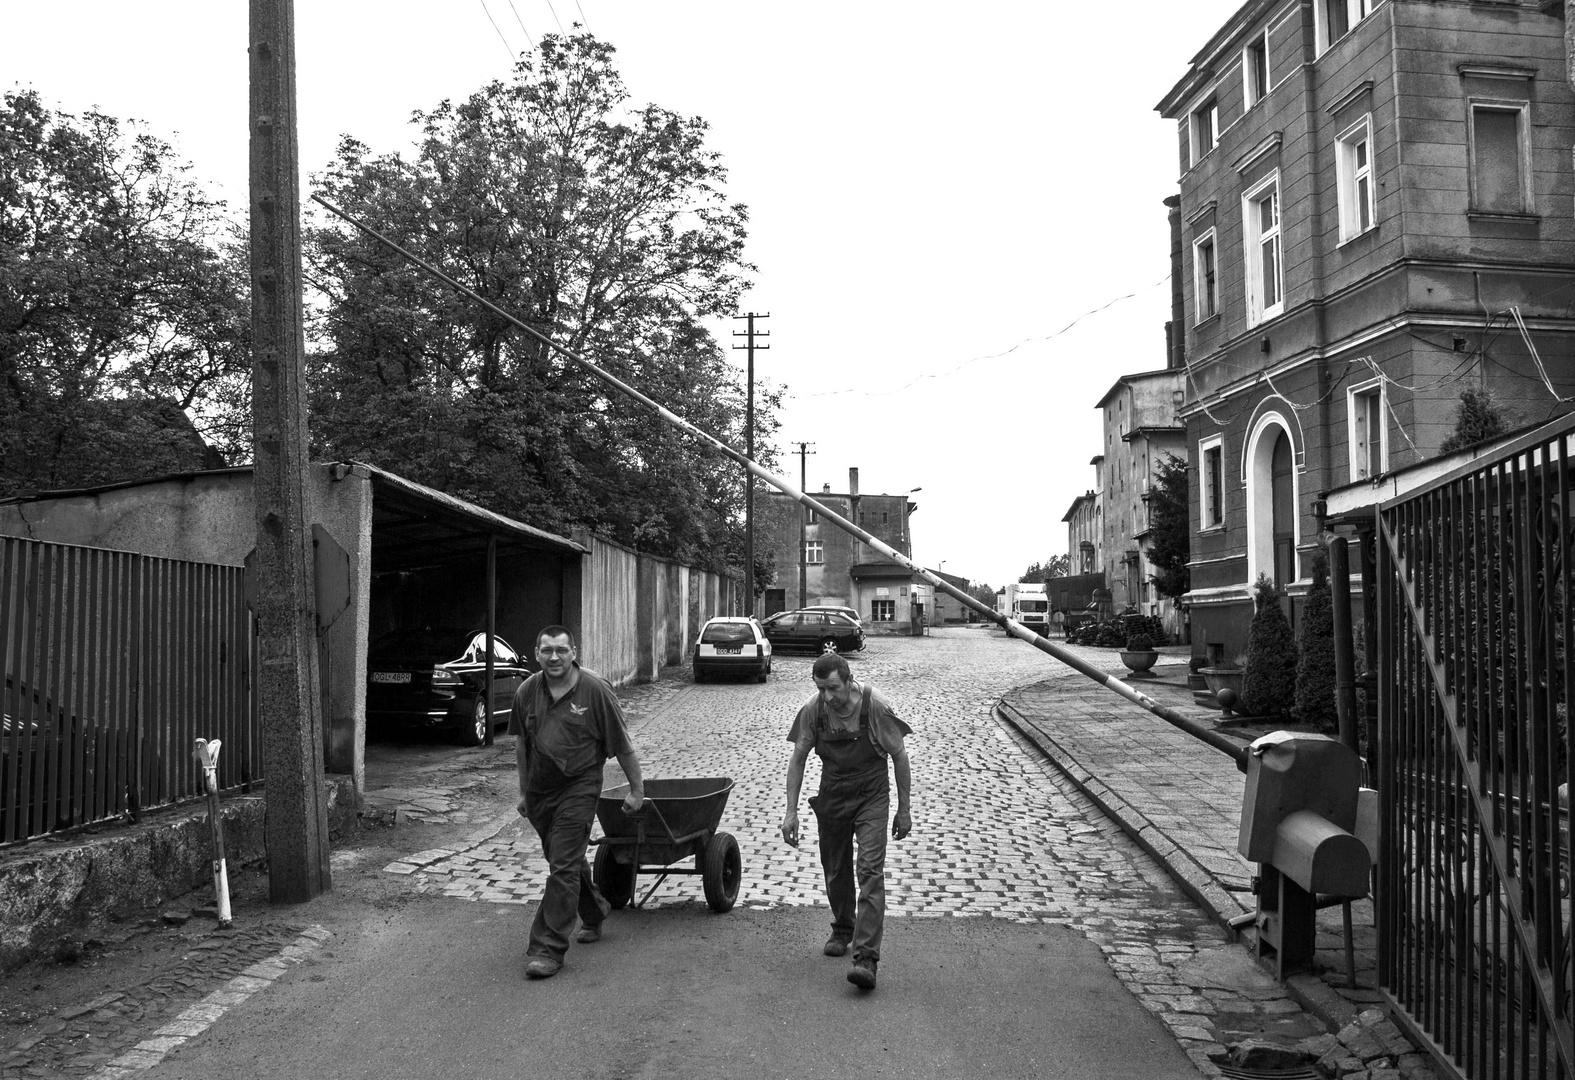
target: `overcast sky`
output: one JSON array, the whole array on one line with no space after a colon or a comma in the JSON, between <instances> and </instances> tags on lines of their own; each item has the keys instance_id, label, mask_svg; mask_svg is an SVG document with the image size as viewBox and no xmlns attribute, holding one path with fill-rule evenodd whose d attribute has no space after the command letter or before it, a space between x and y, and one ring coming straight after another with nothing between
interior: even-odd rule
<instances>
[{"instance_id":1,"label":"overcast sky","mask_svg":"<svg viewBox=\"0 0 1575 1080\"><path fill-rule=\"evenodd\" d=\"M770 351L757 354L757 377L783 386L782 470L797 482L799 462L789 445L809 441L808 490L846 491L849 467L860 468L862 492L915 493L914 557L996 587L1068 546L1063 514L1092 481L1101 432L1095 403L1120 375L1163 367L1170 248L1163 199L1177 189L1176 129L1152 109L1241 0L1139 0L1121 5L1035 0L954 4L613 0L302 0L296 8L301 161L306 174L324 167L341 132L384 152L409 146L409 114L508 75L513 56L543 35L580 22L618 49L618 66L634 99L704 118L730 171L728 197L751 208L748 258L760 268L742 310L769 313ZM246 4L238 0L80 0L74 3L0 0L0 86L34 86L52 106L142 119L243 214L246 177Z\"/></svg>"}]
</instances>

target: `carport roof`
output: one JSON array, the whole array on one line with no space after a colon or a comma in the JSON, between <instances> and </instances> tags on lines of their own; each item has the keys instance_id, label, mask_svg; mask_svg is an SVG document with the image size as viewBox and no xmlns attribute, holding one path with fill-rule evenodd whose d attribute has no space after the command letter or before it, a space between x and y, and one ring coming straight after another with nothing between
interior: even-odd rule
<instances>
[{"instance_id":1,"label":"carport roof","mask_svg":"<svg viewBox=\"0 0 1575 1080\"><path fill-rule=\"evenodd\" d=\"M527 549L577 555L589 551L583 545L507 517L445 493L364 463L348 462L334 467L364 470L372 483L372 568L374 573L414 569L467 557L485 555L489 539L496 538L500 555Z\"/></svg>"}]
</instances>

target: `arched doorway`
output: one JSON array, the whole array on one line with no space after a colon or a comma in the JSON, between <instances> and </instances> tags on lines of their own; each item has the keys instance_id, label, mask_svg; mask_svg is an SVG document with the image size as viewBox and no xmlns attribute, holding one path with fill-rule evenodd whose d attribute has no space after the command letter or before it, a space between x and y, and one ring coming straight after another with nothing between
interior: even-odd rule
<instances>
[{"instance_id":1,"label":"arched doorway","mask_svg":"<svg viewBox=\"0 0 1575 1080\"><path fill-rule=\"evenodd\" d=\"M1299 579L1300 569L1297 556L1299 530L1296 455L1292 434L1283 417L1276 413L1266 413L1257 420L1248 439L1244 475L1247 501L1248 549L1248 588L1262 575L1270 577L1283 589Z\"/></svg>"}]
</instances>

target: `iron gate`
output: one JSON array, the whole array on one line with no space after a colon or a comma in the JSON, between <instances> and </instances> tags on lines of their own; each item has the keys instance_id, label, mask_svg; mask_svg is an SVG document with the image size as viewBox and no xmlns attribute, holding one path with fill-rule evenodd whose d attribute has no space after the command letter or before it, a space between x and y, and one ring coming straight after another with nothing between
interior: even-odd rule
<instances>
[{"instance_id":1,"label":"iron gate","mask_svg":"<svg viewBox=\"0 0 1575 1080\"><path fill-rule=\"evenodd\" d=\"M1567 696L1573 670L1571 588L1575 581L1570 451L1575 444L1575 422L1564 418L1378 508L1378 538L1377 775L1383 823L1376 894L1380 985L1421 1034L1467 1077L1569 1077L1575 1074L1571 1019L1571 927Z\"/></svg>"}]
</instances>

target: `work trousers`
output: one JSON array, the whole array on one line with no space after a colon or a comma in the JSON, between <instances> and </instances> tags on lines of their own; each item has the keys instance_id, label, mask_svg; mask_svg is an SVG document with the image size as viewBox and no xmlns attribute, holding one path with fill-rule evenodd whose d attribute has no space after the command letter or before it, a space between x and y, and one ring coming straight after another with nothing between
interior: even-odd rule
<instances>
[{"instance_id":1,"label":"work trousers","mask_svg":"<svg viewBox=\"0 0 1575 1080\"><path fill-rule=\"evenodd\" d=\"M587 926L599 925L611 909L595 884L586 853L601 787L600 769L594 774L574 781L562 788L547 792L529 792L527 817L541 839L549 872L531 929L527 955L563 961L577 918Z\"/></svg>"},{"instance_id":2,"label":"work trousers","mask_svg":"<svg viewBox=\"0 0 1575 1080\"><path fill-rule=\"evenodd\" d=\"M842 798L825 800L824 795L812 801L817 816L820 853L832 919L832 935L849 942L853 957L879 960L885 908L884 867L888 836L889 791L882 774L877 791L851 802ZM832 802L827 811L821 808L822 801Z\"/></svg>"}]
</instances>

